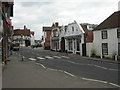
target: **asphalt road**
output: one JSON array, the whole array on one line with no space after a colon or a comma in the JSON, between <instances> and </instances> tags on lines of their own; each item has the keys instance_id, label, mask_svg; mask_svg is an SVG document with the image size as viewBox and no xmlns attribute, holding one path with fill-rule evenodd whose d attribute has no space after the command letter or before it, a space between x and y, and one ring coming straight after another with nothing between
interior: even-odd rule
<instances>
[{"instance_id":1,"label":"asphalt road","mask_svg":"<svg viewBox=\"0 0 120 90\"><path fill-rule=\"evenodd\" d=\"M34 61L38 64L43 65L41 66L53 69L60 71L60 70L63 71L72 76L82 77L82 78L90 80L95 80L99 82L108 83L112 84L113 85L118 85L116 86L120 85L120 81L118 77L119 74L120 76L120 64L107 62L104 62L92 60L88 58L80 57L73 55L65 55L67 54L52 51L44 50L41 48L36 49L26 48L21 48L20 51L15 51L19 54L24 56L24 57Z\"/></svg>"}]
</instances>

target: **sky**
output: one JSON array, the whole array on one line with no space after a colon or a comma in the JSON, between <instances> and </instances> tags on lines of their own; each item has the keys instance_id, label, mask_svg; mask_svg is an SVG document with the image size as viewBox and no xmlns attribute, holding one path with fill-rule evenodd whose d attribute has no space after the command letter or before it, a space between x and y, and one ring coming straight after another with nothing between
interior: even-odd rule
<instances>
[{"instance_id":1,"label":"sky","mask_svg":"<svg viewBox=\"0 0 120 90\"><path fill-rule=\"evenodd\" d=\"M95 24L99 24L103 21L109 16L113 13L117 11L118 11L118 4L119 0L14 0L14 16L12 19L13 24L14 28L14 29L18 29L18 28L22 29L25 24L29 30L36 32L35 33L35 39L37 40L41 39L41 37L43 34L42 27L45 26L52 26L53 22L59 22L59 25L67 25L70 23L74 22L75 19L78 23L86 23Z\"/></svg>"}]
</instances>

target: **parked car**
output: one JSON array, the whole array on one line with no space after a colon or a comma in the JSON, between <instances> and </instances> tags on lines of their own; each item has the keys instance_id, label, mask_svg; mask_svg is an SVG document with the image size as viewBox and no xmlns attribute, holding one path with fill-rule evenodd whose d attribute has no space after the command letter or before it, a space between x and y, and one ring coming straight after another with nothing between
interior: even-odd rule
<instances>
[{"instance_id":1,"label":"parked car","mask_svg":"<svg viewBox=\"0 0 120 90\"><path fill-rule=\"evenodd\" d=\"M36 44L34 45L30 46L33 48L43 47L42 46L42 44Z\"/></svg>"},{"instance_id":2,"label":"parked car","mask_svg":"<svg viewBox=\"0 0 120 90\"><path fill-rule=\"evenodd\" d=\"M13 46L13 51L19 51L20 45L19 47L19 43L14 43L12 44Z\"/></svg>"}]
</instances>

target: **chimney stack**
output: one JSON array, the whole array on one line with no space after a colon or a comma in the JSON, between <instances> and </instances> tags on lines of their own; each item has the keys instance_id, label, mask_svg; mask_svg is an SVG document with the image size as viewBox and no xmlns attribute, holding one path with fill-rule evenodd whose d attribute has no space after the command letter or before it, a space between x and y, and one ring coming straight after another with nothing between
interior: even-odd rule
<instances>
[{"instance_id":1,"label":"chimney stack","mask_svg":"<svg viewBox=\"0 0 120 90\"><path fill-rule=\"evenodd\" d=\"M55 27L58 27L59 23L57 21L55 24Z\"/></svg>"},{"instance_id":2,"label":"chimney stack","mask_svg":"<svg viewBox=\"0 0 120 90\"><path fill-rule=\"evenodd\" d=\"M54 27L55 26L53 22L52 27Z\"/></svg>"},{"instance_id":3,"label":"chimney stack","mask_svg":"<svg viewBox=\"0 0 120 90\"><path fill-rule=\"evenodd\" d=\"M27 30L27 28L25 24L24 26L24 30Z\"/></svg>"}]
</instances>

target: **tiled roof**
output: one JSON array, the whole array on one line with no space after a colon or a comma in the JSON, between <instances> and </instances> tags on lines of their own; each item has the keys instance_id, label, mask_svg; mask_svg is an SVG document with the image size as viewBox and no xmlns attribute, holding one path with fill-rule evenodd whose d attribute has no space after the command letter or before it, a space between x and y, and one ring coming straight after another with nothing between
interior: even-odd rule
<instances>
[{"instance_id":1,"label":"tiled roof","mask_svg":"<svg viewBox=\"0 0 120 90\"><path fill-rule=\"evenodd\" d=\"M116 11L118 12L115 12L105 20L97 26L94 30L99 30L104 29L115 28L120 27L120 11Z\"/></svg>"},{"instance_id":2,"label":"tiled roof","mask_svg":"<svg viewBox=\"0 0 120 90\"><path fill-rule=\"evenodd\" d=\"M43 27L43 31L50 30L52 30L52 27Z\"/></svg>"},{"instance_id":3,"label":"tiled roof","mask_svg":"<svg viewBox=\"0 0 120 90\"><path fill-rule=\"evenodd\" d=\"M28 28L27 30L21 29L17 29L15 30L14 31L14 36L17 36L23 34L25 36L30 36L30 30Z\"/></svg>"}]
</instances>

